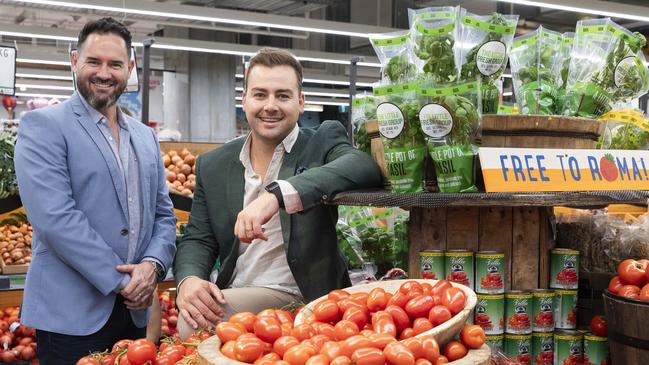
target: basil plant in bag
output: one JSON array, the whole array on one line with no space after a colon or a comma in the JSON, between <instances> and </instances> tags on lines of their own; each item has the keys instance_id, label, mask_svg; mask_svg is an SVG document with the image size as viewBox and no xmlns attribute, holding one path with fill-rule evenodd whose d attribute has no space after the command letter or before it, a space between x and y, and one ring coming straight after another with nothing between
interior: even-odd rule
<instances>
[{"instance_id":1,"label":"basil plant in bag","mask_svg":"<svg viewBox=\"0 0 649 365\"><path fill-rule=\"evenodd\" d=\"M566 90L567 80L569 72L570 58L573 43L574 39L574 32L567 32L562 34L562 43L561 50L559 55L561 67L560 72L561 79L561 83L557 93L557 105L556 114L562 114L565 108Z\"/></svg>"},{"instance_id":2,"label":"basil plant in bag","mask_svg":"<svg viewBox=\"0 0 649 365\"><path fill-rule=\"evenodd\" d=\"M479 109L480 101L479 82L470 82L449 86L420 85L417 92L422 96L427 98L427 103L419 110L419 118L422 130L427 141L428 150L434 162L438 187L441 192L473 192L477 191L475 184L474 160L478 149L474 142L479 138L480 130L480 116Z\"/></svg>"},{"instance_id":3,"label":"basil plant in bag","mask_svg":"<svg viewBox=\"0 0 649 365\"><path fill-rule=\"evenodd\" d=\"M515 39L510 55L510 65L512 72L514 89L521 114L533 114L550 115L559 113L558 106L558 89L561 84L561 77L560 73L561 65L560 53L562 46L562 34L540 27L534 31Z\"/></svg>"},{"instance_id":4,"label":"basil plant in bag","mask_svg":"<svg viewBox=\"0 0 649 365\"><path fill-rule=\"evenodd\" d=\"M380 86L374 87L374 95L378 97L377 116L378 124L384 148L385 159L392 192L414 192L421 191L426 150L425 142L419 126L419 116L420 102L416 92L417 82Z\"/></svg>"},{"instance_id":5,"label":"basil plant in bag","mask_svg":"<svg viewBox=\"0 0 649 365\"><path fill-rule=\"evenodd\" d=\"M563 114L591 118L596 118L612 109L613 102L634 98L646 93L649 88L649 83L641 49L646 42L643 36L637 33L632 33L608 19L609 18L578 21L571 56L571 60L566 88L566 103Z\"/></svg>"},{"instance_id":6,"label":"basil plant in bag","mask_svg":"<svg viewBox=\"0 0 649 365\"><path fill-rule=\"evenodd\" d=\"M357 148L371 156L371 140L367 133L366 122L369 120L376 119L376 101L373 96L364 94L358 94L353 98L352 105L352 121L354 137L354 142Z\"/></svg>"},{"instance_id":7,"label":"basil plant in bag","mask_svg":"<svg viewBox=\"0 0 649 365\"><path fill-rule=\"evenodd\" d=\"M416 75L416 67L414 63L414 58L411 51L409 31L398 31L384 34L374 34L370 35L370 41L378 57L381 64L382 77L381 84L389 84L404 83L413 79Z\"/></svg>"},{"instance_id":8,"label":"basil plant in bag","mask_svg":"<svg viewBox=\"0 0 649 365\"><path fill-rule=\"evenodd\" d=\"M414 53L419 65L419 70L423 73L425 78L437 83L447 83L455 81L458 75L458 70L455 60L454 46L460 30L456 25L460 7L430 7L416 10L408 9L410 32Z\"/></svg>"},{"instance_id":9,"label":"basil plant in bag","mask_svg":"<svg viewBox=\"0 0 649 365\"><path fill-rule=\"evenodd\" d=\"M461 70L459 80L465 82L473 81L480 77L482 98L482 114L496 114L498 110L499 92L495 81L499 79L506 67L508 54L512 44L519 15L504 15L496 13L490 16L480 16L469 13L463 13L461 17L461 33L457 63L461 66Z\"/></svg>"}]
</instances>

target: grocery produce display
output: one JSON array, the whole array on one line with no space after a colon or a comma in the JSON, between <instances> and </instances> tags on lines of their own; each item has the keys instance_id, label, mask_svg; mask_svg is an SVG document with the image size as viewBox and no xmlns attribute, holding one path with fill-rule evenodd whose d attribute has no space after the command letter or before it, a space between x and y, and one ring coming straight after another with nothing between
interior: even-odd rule
<instances>
[{"instance_id":1,"label":"grocery produce display","mask_svg":"<svg viewBox=\"0 0 649 365\"><path fill-rule=\"evenodd\" d=\"M20 315L20 307L13 306L0 309L0 363L13 363L28 364L33 363L36 353L36 344L35 330L20 324L19 313Z\"/></svg>"},{"instance_id":2,"label":"grocery produce display","mask_svg":"<svg viewBox=\"0 0 649 365\"><path fill-rule=\"evenodd\" d=\"M186 196L193 196L196 176L195 175L195 165L196 157L188 150L185 148L179 152L172 150L165 152L161 152L163 163L166 171L167 185L169 191Z\"/></svg>"},{"instance_id":3,"label":"grocery produce display","mask_svg":"<svg viewBox=\"0 0 649 365\"><path fill-rule=\"evenodd\" d=\"M8 219L12 223L3 225L0 221L0 253L4 265L17 265L30 264L32 257L32 228L30 224L24 221L24 216L17 214L12 215L18 218L19 222L12 218Z\"/></svg>"},{"instance_id":4,"label":"grocery produce display","mask_svg":"<svg viewBox=\"0 0 649 365\"><path fill-rule=\"evenodd\" d=\"M645 259L638 260L626 259L619 263L617 270L617 275L612 278L609 283L608 291L613 294L630 299L634 299L642 301L649 301L649 270L646 269L649 265L649 260Z\"/></svg>"},{"instance_id":5,"label":"grocery produce display","mask_svg":"<svg viewBox=\"0 0 649 365\"><path fill-rule=\"evenodd\" d=\"M17 194L18 190L14 164L13 160L15 137L7 133L0 133L0 199L8 197L8 196Z\"/></svg>"}]
</instances>

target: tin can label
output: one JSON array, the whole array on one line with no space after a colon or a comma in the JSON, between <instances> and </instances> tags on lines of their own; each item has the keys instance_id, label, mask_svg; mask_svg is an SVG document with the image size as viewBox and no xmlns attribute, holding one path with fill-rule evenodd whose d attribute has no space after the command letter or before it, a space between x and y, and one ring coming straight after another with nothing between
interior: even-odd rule
<instances>
[{"instance_id":1,"label":"tin can label","mask_svg":"<svg viewBox=\"0 0 649 365\"><path fill-rule=\"evenodd\" d=\"M492 294L500 294L504 293L504 278L505 274L504 270L505 264L505 258L504 253L476 253L476 276L475 280L477 293Z\"/></svg>"},{"instance_id":2,"label":"tin can label","mask_svg":"<svg viewBox=\"0 0 649 365\"><path fill-rule=\"evenodd\" d=\"M474 290L474 271L473 252L467 251L462 251L460 252L445 252L445 275L447 280L464 285Z\"/></svg>"},{"instance_id":3,"label":"tin can label","mask_svg":"<svg viewBox=\"0 0 649 365\"><path fill-rule=\"evenodd\" d=\"M554 336L552 332L547 333L532 333L532 364L541 365L553 365L554 357Z\"/></svg>"},{"instance_id":4,"label":"tin can label","mask_svg":"<svg viewBox=\"0 0 649 365\"><path fill-rule=\"evenodd\" d=\"M493 353L496 350L504 351L504 336L502 335L486 335L486 338L485 343L489 346Z\"/></svg>"},{"instance_id":5,"label":"tin can label","mask_svg":"<svg viewBox=\"0 0 649 365\"><path fill-rule=\"evenodd\" d=\"M565 365L577 365L582 364L583 356L582 339L582 335L574 331L568 331L576 333L563 333L566 331L561 331L554 334L554 364Z\"/></svg>"},{"instance_id":6,"label":"tin can label","mask_svg":"<svg viewBox=\"0 0 649 365\"><path fill-rule=\"evenodd\" d=\"M554 315L554 302L555 292L532 292L533 300L532 311L533 321L532 326L534 332L553 332L555 324Z\"/></svg>"},{"instance_id":7,"label":"tin can label","mask_svg":"<svg viewBox=\"0 0 649 365\"><path fill-rule=\"evenodd\" d=\"M567 289L578 289L579 251L563 249L553 249L551 252L551 271L550 288Z\"/></svg>"},{"instance_id":8,"label":"tin can label","mask_svg":"<svg viewBox=\"0 0 649 365\"><path fill-rule=\"evenodd\" d=\"M499 294L491 295L477 294L477 302L474 313L474 323L481 326L487 335L496 335L504 333L504 294Z\"/></svg>"},{"instance_id":9,"label":"tin can label","mask_svg":"<svg viewBox=\"0 0 649 365\"><path fill-rule=\"evenodd\" d=\"M575 329L577 322L577 291L569 290L555 290L555 300L554 304L555 308L555 328L560 329Z\"/></svg>"},{"instance_id":10,"label":"tin can label","mask_svg":"<svg viewBox=\"0 0 649 365\"><path fill-rule=\"evenodd\" d=\"M589 333L584 336L584 351L583 360L584 364L610 364L609 355L609 348L607 338L603 337L596 336L590 333Z\"/></svg>"},{"instance_id":11,"label":"tin can label","mask_svg":"<svg viewBox=\"0 0 649 365\"><path fill-rule=\"evenodd\" d=\"M531 347L532 335L521 335L507 334L507 332L504 336L504 342L505 354L511 358L518 361L522 364L531 365Z\"/></svg>"},{"instance_id":12,"label":"tin can label","mask_svg":"<svg viewBox=\"0 0 649 365\"><path fill-rule=\"evenodd\" d=\"M513 334L530 334L532 331L530 320L530 313L532 302L532 295L528 293L517 294L505 293L505 332Z\"/></svg>"},{"instance_id":13,"label":"tin can label","mask_svg":"<svg viewBox=\"0 0 649 365\"><path fill-rule=\"evenodd\" d=\"M434 251L420 251L419 255L420 257L420 275L422 279L434 279L438 280L444 278L444 271L445 259L443 251Z\"/></svg>"}]
</instances>

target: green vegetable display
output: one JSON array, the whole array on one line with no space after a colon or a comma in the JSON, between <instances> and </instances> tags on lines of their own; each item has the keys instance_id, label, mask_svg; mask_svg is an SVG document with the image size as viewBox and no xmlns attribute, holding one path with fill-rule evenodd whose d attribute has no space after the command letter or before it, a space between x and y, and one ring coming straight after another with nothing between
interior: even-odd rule
<instances>
[{"instance_id":1,"label":"green vegetable display","mask_svg":"<svg viewBox=\"0 0 649 365\"><path fill-rule=\"evenodd\" d=\"M0 199L5 198L12 195L16 195L18 193L18 189L13 158L14 150L14 138L7 134L0 135Z\"/></svg>"},{"instance_id":2,"label":"green vegetable display","mask_svg":"<svg viewBox=\"0 0 649 365\"><path fill-rule=\"evenodd\" d=\"M391 57L384 71L385 75L391 83L396 83L408 80L414 77L416 72L416 67L411 61L406 53L400 54L402 55Z\"/></svg>"},{"instance_id":3,"label":"green vegetable display","mask_svg":"<svg viewBox=\"0 0 649 365\"><path fill-rule=\"evenodd\" d=\"M410 82L416 75L416 67L413 61L413 56L411 52L410 39L410 34L407 30L382 34L370 35L370 41L378 57L382 67L382 85Z\"/></svg>"}]
</instances>

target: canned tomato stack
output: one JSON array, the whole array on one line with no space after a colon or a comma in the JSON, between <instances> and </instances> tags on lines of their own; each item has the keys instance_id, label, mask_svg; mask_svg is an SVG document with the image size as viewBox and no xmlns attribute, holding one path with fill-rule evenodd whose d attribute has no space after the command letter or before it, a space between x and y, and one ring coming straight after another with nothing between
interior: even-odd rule
<instances>
[{"instance_id":1,"label":"canned tomato stack","mask_svg":"<svg viewBox=\"0 0 649 365\"><path fill-rule=\"evenodd\" d=\"M532 348L532 328L530 319L530 315L532 310L533 298L531 292L527 291L514 290L505 293L505 316L504 320L505 324L504 347L505 353L510 357L524 364L531 364Z\"/></svg>"},{"instance_id":2,"label":"canned tomato stack","mask_svg":"<svg viewBox=\"0 0 649 365\"><path fill-rule=\"evenodd\" d=\"M531 318L533 332L532 339L532 353L531 364L542 365L552 365L554 356L554 342L553 333L555 324L554 317L554 298L555 294L553 290L543 289L532 290L532 320Z\"/></svg>"},{"instance_id":3,"label":"canned tomato stack","mask_svg":"<svg viewBox=\"0 0 649 365\"><path fill-rule=\"evenodd\" d=\"M484 330L487 337L487 342L492 349L504 350L504 337L505 325L504 321L505 303L504 295L505 259L504 253L493 251L481 251L476 253L475 258L475 289L477 296L477 304L474 311L474 323L480 325Z\"/></svg>"},{"instance_id":4,"label":"canned tomato stack","mask_svg":"<svg viewBox=\"0 0 649 365\"><path fill-rule=\"evenodd\" d=\"M473 290L475 289L474 282L474 254L472 251L464 250L450 250L445 252L445 276L447 280L467 286Z\"/></svg>"},{"instance_id":5,"label":"canned tomato stack","mask_svg":"<svg viewBox=\"0 0 649 365\"><path fill-rule=\"evenodd\" d=\"M420 271L422 279L434 279L436 280L443 279L445 274L445 262L444 251L440 250L425 250L420 252Z\"/></svg>"},{"instance_id":6,"label":"canned tomato stack","mask_svg":"<svg viewBox=\"0 0 649 365\"><path fill-rule=\"evenodd\" d=\"M579 263L579 251L559 248L551 250L550 265L550 287L554 289L554 325L555 329L554 336L554 364L581 364L583 360L583 334L575 330L577 325L577 298Z\"/></svg>"}]
</instances>

